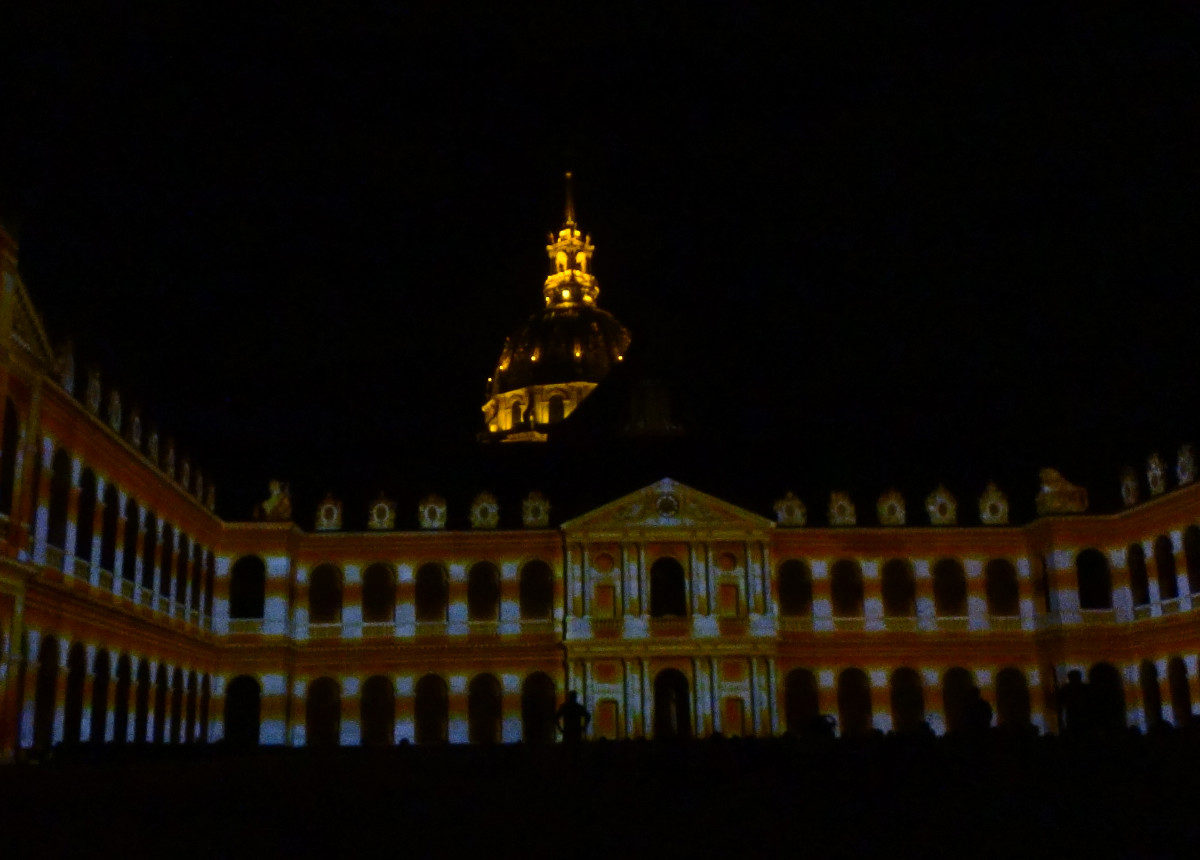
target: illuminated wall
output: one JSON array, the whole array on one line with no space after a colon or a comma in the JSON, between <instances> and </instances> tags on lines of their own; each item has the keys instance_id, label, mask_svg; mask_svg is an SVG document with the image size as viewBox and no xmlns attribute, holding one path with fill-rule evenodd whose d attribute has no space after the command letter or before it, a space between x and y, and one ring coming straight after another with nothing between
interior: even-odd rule
<instances>
[{"instance_id":1,"label":"illuminated wall","mask_svg":"<svg viewBox=\"0 0 1200 860\"><path fill-rule=\"evenodd\" d=\"M954 497L940 487L927 498L921 526L912 523L902 495L888 491L872 506L881 525L861 525L853 498L831 496L828 527L807 526L803 501L788 494L769 519L666 479L553 528L547 525L545 501L531 494L522 530L497 530L493 499L479 496L467 531L446 531L443 503L427 499L417 529L398 528L386 502L369 532L343 532L337 505L317 532L304 532L289 522L231 523L213 515L213 486L110 390L103 398L97 374L76 381L69 355L52 351L15 268L15 247L0 242L0 403L0 749L6 757L64 742L338 744L552 741L551 718L566 689L576 689L593 715L592 737L778 733L805 730L821 715L834 715L843 734L930 727L938 733L964 725L964 703L975 689L995 709L997 724L1058 730L1056 693L1073 669L1084 673L1116 724L1187 723L1199 688L1200 500L1189 449L1179 452L1171 491L1160 458L1150 458L1145 483L1125 481L1126 509L1110 516L1077 512L1087 496L1054 474L1045 475L1038 506L1049 512L1027 525L1008 525L1004 495L993 486L979 499L979 525L962 525Z\"/></svg>"}]
</instances>

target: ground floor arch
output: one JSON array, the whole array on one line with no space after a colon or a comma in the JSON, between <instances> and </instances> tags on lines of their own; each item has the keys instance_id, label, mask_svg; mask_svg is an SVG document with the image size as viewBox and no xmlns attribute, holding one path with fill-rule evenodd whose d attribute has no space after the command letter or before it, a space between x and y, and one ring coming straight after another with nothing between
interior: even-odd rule
<instances>
[{"instance_id":1,"label":"ground floor arch","mask_svg":"<svg viewBox=\"0 0 1200 860\"><path fill-rule=\"evenodd\" d=\"M224 711L225 739L228 744L239 747L251 747L258 744L260 735L261 709L261 688L256 678L243 674L233 679L226 688Z\"/></svg>"},{"instance_id":2,"label":"ground floor arch","mask_svg":"<svg viewBox=\"0 0 1200 860\"><path fill-rule=\"evenodd\" d=\"M692 736L692 726L689 683L687 678L679 669L668 668L661 671L654 678L653 730L655 738L668 739L686 739Z\"/></svg>"},{"instance_id":3,"label":"ground floor arch","mask_svg":"<svg viewBox=\"0 0 1200 860\"><path fill-rule=\"evenodd\" d=\"M545 672L535 672L527 677L523 683L521 694L522 738L526 743L541 744L553 743L555 739L556 688L553 680Z\"/></svg>"},{"instance_id":4,"label":"ground floor arch","mask_svg":"<svg viewBox=\"0 0 1200 860\"><path fill-rule=\"evenodd\" d=\"M445 680L438 675L430 674L421 678L416 685L414 707L416 743L422 745L447 743L448 739L448 690Z\"/></svg>"},{"instance_id":5,"label":"ground floor arch","mask_svg":"<svg viewBox=\"0 0 1200 860\"><path fill-rule=\"evenodd\" d=\"M501 742L501 685L493 674L477 674L471 681L468 688L468 733L469 741L474 744L495 744Z\"/></svg>"},{"instance_id":6,"label":"ground floor arch","mask_svg":"<svg viewBox=\"0 0 1200 860\"><path fill-rule=\"evenodd\" d=\"M311 682L308 688L305 713L306 745L312 748L328 748L338 746L340 741L341 704L341 693L339 683L331 677L321 677Z\"/></svg>"},{"instance_id":7,"label":"ground floor arch","mask_svg":"<svg viewBox=\"0 0 1200 860\"><path fill-rule=\"evenodd\" d=\"M361 743L365 746L387 746L393 742L396 709L394 689L391 679L385 676L377 675L367 679L362 688L360 700L360 713Z\"/></svg>"}]
</instances>

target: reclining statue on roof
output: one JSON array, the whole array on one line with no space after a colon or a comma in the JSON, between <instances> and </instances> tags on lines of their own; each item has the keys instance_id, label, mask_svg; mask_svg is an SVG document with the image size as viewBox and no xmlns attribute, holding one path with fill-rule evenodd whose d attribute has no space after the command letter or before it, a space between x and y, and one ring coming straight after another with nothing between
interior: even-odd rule
<instances>
[{"instance_id":1,"label":"reclining statue on roof","mask_svg":"<svg viewBox=\"0 0 1200 860\"><path fill-rule=\"evenodd\" d=\"M277 522L287 522L291 520L291 505L288 485L280 481L269 481L269 498L256 507L254 513L254 520Z\"/></svg>"}]
</instances>

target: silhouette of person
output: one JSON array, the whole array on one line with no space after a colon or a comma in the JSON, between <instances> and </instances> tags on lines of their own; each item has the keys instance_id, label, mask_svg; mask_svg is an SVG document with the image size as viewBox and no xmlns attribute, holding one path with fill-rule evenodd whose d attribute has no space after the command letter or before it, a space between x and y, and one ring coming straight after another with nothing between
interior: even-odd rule
<instances>
[{"instance_id":1,"label":"silhouette of person","mask_svg":"<svg viewBox=\"0 0 1200 860\"><path fill-rule=\"evenodd\" d=\"M1082 673L1078 670L1071 670L1068 674L1068 684L1060 690L1060 699L1067 732L1074 735L1086 735L1091 727L1091 712L1090 691L1087 686L1082 680Z\"/></svg>"},{"instance_id":2,"label":"silhouette of person","mask_svg":"<svg viewBox=\"0 0 1200 860\"><path fill-rule=\"evenodd\" d=\"M556 722L558 730L563 736L564 744L577 744L582 740L584 732L592 717L585 707L578 702L576 690L567 691L567 699L556 713Z\"/></svg>"}]
</instances>

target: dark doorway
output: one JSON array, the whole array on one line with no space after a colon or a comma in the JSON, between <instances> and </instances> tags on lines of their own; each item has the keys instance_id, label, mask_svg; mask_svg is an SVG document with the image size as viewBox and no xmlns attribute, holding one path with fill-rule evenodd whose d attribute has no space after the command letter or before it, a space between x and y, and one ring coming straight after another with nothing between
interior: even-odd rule
<instances>
[{"instance_id":1,"label":"dark doorway","mask_svg":"<svg viewBox=\"0 0 1200 860\"><path fill-rule=\"evenodd\" d=\"M233 679L226 690L224 710L225 736L226 742L232 746L246 748L255 746L259 743L261 712L261 694L259 682L252 676L242 675Z\"/></svg>"},{"instance_id":2,"label":"dark doorway","mask_svg":"<svg viewBox=\"0 0 1200 860\"><path fill-rule=\"evenodd\" d=\"M679 616L687 616L687 604L685 574L679 562L673 558L665 557L657 560L653 563L650 573L650 615L654 617Z\"/></svg>"},{"instance_id":3,"label":"dark doorway","mask_svg":"<svg viewBox=\"0 0 1200 860\"><path fill-rule=\"evenodd\" d=\"M468 687L468 725L469 741L474 744L498 744L501 740L501 687L499 682L492 674L481 674L474 677Z\"/></svg>"},{"instance_id":4,"label":"dark doorway","mask_svg":"<svg viewBox=\"0 0 1200 860\"><path fill-rule=\"evenodd\" d=\"M861 737L869 735L872 730L872 706L869 680L865 672L857 667L844 669L839 675L838 680L837 695L841 732L844 737Z\"/></svg>"},{"instance_id":5,"label":"dark doorway","mask_svg":"<svg viewBox=\"0 0 1200 860\"><path fill-rule=\"evenodd\" d=\"M527 677L522 686L521 702L522 716L522 735L525 743L542 744L554 743L555 737L556 691L554 682L546 673L538 672Z\"/></svg>"},{"instance_id":6,"label":"dark doorway","mask_svg":"<svg viewBox=\"0 0 1200 860\"><path fill-rule=\"evenodd\" d=\"M422 677L416 686L415 695L415 727L416 743L420 745L447 743L448 739L448 693L445 681L439 676L430 674Z\"/></svg>"},{"instance_id":7,"label":"dark doorway","mask_svg":"<svg viewBox=\"0 0 1200 860\"><path fill-rule=\"evenodd\" d=\"M323 677L310 682L306 703L306 746L317 749L338 747L340 739L341 705L340 687L335 679L327 677Z\"/></svg>"},{"instance_id":8,"label":"dark doorway","mask_svg":"<svg viewBox=\"0 0 1200 860\"><path fill-rule=\"evenodd\" d=\"M925 706L922 679L917 671L908 667L901 667L892 672L890 688L891 709L894 729L897 734L907 734L919 731L925 724Z\"/></svg>"},{"instance_id":9,"label":"dark doorway","mask_svg":"<svg viewBox=\"0 0 1200 860\"><path fill-rule=\"evenodd\" d=\"M812 671L798 667L788 673L785 680L785 727L790 734L803 734L812 730L819 715L819 705L817 679Z\"/></svg>"},{"instance_id":10,"label":"dark doorway","mask_svg":"<svg viewBox=\"0 0 1200 860\"><path fill-rule=\"evenodd\" d=\"M369 678L363 685L360 705L361 745L378 747L392 745L395 722L395 700L394 689L390 677L376 675Z\"/></svg>"},{"instance_id":11,"label":"dark doorway","mask_svg":"<svg viewBox=\"0 0 1200 860\"><path fill-rule=\"evenodd\" d=\"M654 737L664 739L688 739L692 735L689 685L686 676L677 669L663 669L654 679Z\"/></svg>"}]
</instances>

